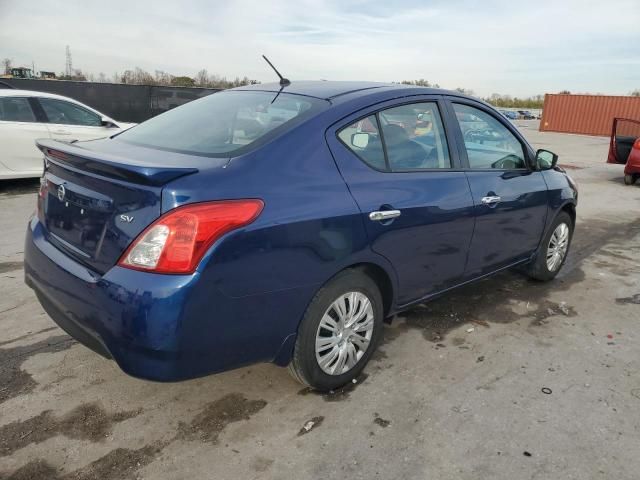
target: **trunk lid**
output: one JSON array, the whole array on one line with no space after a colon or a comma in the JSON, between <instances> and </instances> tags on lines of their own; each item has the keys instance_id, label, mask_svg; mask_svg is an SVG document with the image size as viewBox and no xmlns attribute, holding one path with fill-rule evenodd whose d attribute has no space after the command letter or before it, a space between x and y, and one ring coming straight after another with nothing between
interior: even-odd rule
<instances>
[{"instance_id":1,"label":"trunk lid","mask_svg":"<svg viewBox=\"0 0 640 480\"><path fill-rule=\"evenodd\" d=\"M37 144L45 156L45 165L38 202L38 216L45 228L48 241L79 262L101 274L109 270L139 233L161 215L162 188L169 182L180 177L198 172L204 160L188 156L128 145L108 139L98 141L67 143L50 140L38 140Z\"/></svg>"}]
</instances>

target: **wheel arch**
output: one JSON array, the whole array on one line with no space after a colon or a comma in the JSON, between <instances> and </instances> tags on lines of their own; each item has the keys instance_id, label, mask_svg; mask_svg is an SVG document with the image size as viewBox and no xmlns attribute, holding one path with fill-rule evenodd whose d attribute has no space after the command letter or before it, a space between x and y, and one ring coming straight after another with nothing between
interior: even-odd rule
<instances>
[{"instance_id":1,"label":"wheel arch","mask_svg":"<svg viewBox=\"0 0 640 480\"><path fill-rule=\"evenodd\" d=\"M563 211L568 213L571 218L574 227L575 227L576 221L576 205L572 202L568 201L570 202L567 202L563 205L562 206L558 212L559 213Z\"/></svg>"}]
</instances>

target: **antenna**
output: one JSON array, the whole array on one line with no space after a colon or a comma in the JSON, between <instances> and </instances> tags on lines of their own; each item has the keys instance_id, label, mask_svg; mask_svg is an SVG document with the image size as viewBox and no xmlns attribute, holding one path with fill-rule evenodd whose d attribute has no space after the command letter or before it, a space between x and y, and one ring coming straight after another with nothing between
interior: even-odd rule
<instances>
[{"instance_id":1,"label":"antenna","mask_svg":"<svg viewBox=\"0 0 640 480\"><path fill-rule=\"evenodd\" d=\"M278 76L280 79L280 85L283 87L290 85L291 83L289 79L283 77L273 64L271 63L267 57L263 54L262 56L264 59L275 72Z\"/></svg>"}]
</instances>

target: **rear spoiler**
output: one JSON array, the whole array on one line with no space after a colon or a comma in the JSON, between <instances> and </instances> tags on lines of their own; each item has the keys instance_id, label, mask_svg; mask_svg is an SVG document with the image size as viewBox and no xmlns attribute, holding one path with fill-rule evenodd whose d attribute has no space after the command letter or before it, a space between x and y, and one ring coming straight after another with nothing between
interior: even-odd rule
<instances>
[{"instance_id":1,"label":"rear spoiler","mask_svg":"<svg viewBox=\"0 0 640 480\"><path fill-rule=\"evenodd\" d=\"M155 166L143 163L134 163L129 159L110 154L88 150L70 143L47 139L36 140L36 145L44 154L47 160L53 163L115 179L144 185L161 186L177 178L199 172L198 168L190 167L175 167Z\"/></svg>"}]
</instances>

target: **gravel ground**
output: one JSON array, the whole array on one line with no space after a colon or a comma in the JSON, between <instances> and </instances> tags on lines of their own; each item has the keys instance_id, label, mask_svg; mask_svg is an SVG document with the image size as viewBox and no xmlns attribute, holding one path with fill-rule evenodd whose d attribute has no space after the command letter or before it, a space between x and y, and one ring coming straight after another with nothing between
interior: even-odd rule
<instances>
[{"instance_id":1,"label":"gravel ground","mask_svg":"<svg viewBox=\"0 0 640 480\"><path fill-rule=\"evenodd\" d=\"M517 123L534 146L553 150L581 188L578 223L570 258L561 275L551 284L534 284L517 273L503 273L406 312L386 328L383 345L356 385L330 395L319 395L302 388L282 369L272 365L258 365L184 383L158 384L129 378L113 364L73 341L46 316L23 281L22 242L27 218L34 208L37 180L0 183L0 372L0 478L17 479L258 479L372 478L391 479L636 479L640 470L640 342L640 186L624 187L621 166L605 165L608 139L538 132L536 121Z\"/></svg>"}]
</instances>

